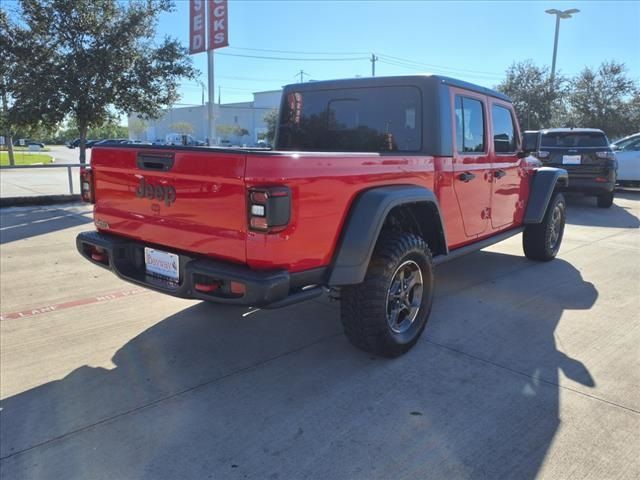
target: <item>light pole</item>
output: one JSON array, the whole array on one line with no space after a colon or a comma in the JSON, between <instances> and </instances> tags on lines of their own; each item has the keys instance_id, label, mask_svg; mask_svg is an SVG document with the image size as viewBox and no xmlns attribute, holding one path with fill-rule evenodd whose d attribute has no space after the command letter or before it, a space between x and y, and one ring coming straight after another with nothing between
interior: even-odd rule
<instances>
[{"instance_id":1,"label":"light pole","mask_svg":"<svg viewBox=\"0 0 640 480\"><path fill-rule=\"evenodd\" d=\"M562 19L566 19L571 18L574 13L579 13L579 9L570 9L562 11L555 9L550 9L545 11L545 13L556 15L556 21L555 34L553 54L551 74L551 79L552 85L555 76L555 72L557 51L559 31L560 21Z\"/></svg>"}]
</instances>

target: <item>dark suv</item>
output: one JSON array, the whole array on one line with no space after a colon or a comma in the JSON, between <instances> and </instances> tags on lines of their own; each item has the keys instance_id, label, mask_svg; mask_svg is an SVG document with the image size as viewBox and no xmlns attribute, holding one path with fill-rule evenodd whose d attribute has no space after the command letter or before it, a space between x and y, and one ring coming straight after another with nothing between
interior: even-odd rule
<instances>
[{"instance_id":1,"label":"dark suv","mask_svg":"<svg viewBox=\"0 0 640 480\"><path fill-rule=\"evenodd\" d=\"M604 132L598 129L582 128L559 128L537 131L526 131L523 137L524 149L536 157L546 166L559 167L568 170L569 176L568 191L574 191L596 196L598 207L609 208L613 202L617 165L614 153Z\"/></svg>"}]
</instances>

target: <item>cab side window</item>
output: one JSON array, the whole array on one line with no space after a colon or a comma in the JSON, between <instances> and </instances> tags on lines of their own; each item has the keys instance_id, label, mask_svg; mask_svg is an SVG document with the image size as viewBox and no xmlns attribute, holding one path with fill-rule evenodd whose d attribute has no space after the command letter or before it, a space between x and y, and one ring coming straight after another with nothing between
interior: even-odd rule
<instances>
[{"instance_id":1,"label":"cab side window","mask_svg":"<svg viewBox=\"0 0 640 480\"><path fill-rule=\"evenodd\" d=\"M498 105L492 105L492 122L494 146L495 153L512 153L516 152L517 148L515 133L514 122L510 110Z\"/></svg>"},{"instance_id":2,"label":"cab side window","mask_svg":"<svg viewBox=\"0 0 640 480\"><path fill-rule=\"evenodd\" d=\"M458 153L480 153L485 152L485 127L483 105L481 101L471 98L456 95L455 100L456 132L456 143Z\"/></svg>"}]
</instances>

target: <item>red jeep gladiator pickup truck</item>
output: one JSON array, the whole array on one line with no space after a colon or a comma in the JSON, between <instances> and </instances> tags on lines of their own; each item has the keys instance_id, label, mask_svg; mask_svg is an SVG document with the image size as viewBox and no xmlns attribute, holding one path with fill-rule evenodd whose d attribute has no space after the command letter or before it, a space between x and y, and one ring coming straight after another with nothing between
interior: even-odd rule
<instances>
[{"instance_id":1,"label":"red jeep gladiator pickup truck","mask_svg":"<svg viewBox=\"0 0 640 480\"><path fill-rule=\"evenodd\" d=\"M451 78L427 75L326 81L284 87L274 151L196 147L124 146L96 147L92 154L91 168L81 172L83 199L94 203L95 231L79 234L76 247L85 258L127 281L176 296L229 304L274 308L317 297L330 288L341 300L341 317L346 335L353 344L375 354L394 358L412 348L425 327L434 294L434 264L466 254L523 232L524 255L535 260L552 260L559 250L565 223L565 202L558 188L568 183L566 170L546 167L523 153L518 124L509 98L500 93Z\"/></svg>"}]
</instances>

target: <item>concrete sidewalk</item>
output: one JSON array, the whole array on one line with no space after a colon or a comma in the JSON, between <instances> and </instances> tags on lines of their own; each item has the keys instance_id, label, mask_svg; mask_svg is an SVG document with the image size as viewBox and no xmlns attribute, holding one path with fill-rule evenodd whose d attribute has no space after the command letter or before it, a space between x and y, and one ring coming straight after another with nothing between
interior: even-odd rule
<instances>
[{"instance_id":1,"label":"concrete sidewalk","mask_svg":"<svg viewBox=\"0 0 640 480\"><path fill-rule=\"evenodd\" d=\"M640 315L640 194L619 193L611 210L596 209L593 199L569 198L568 223L559 259L543 264L524 259L519 236L438 268L435 306L424 336L410 353L391 362L355 350L342 335L338 304L322 299L272 311L252 311L174 298L136 289L79 257L73 244L76 233L92 228L89 207L80 204L66 207L1 209L0 300L4 317L0 322L0 478L5 479L208 479L441 479L640 479Z\"/></svg>"}]
</instances>

